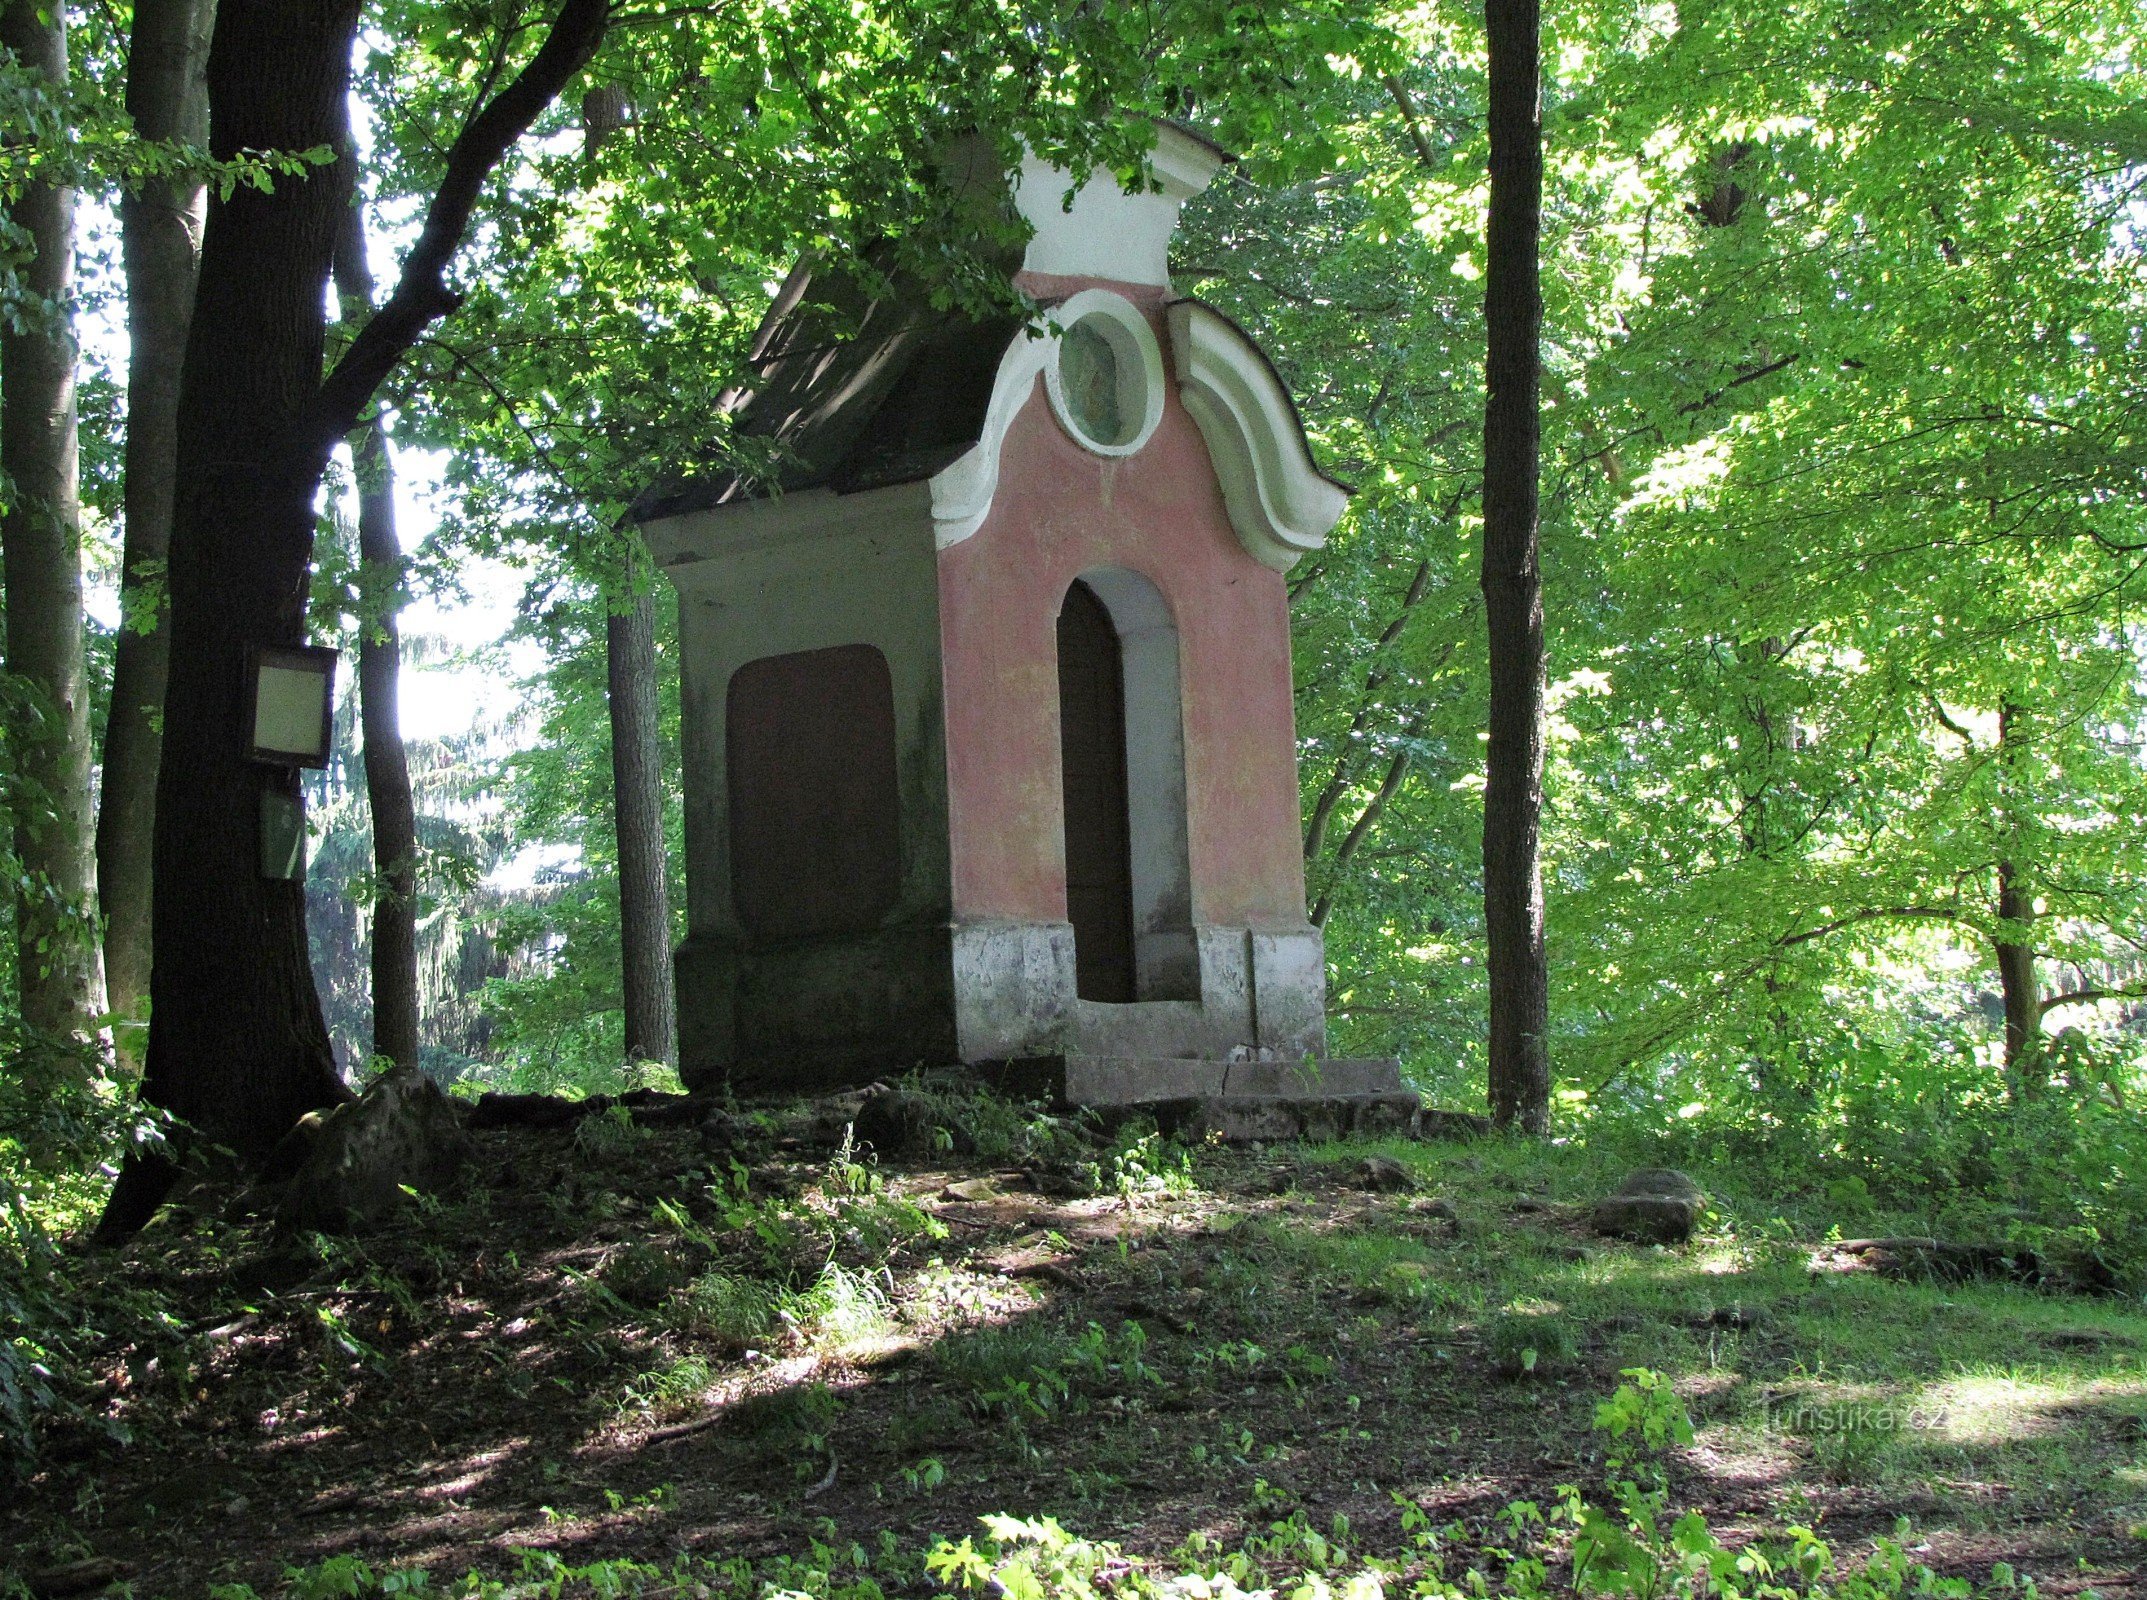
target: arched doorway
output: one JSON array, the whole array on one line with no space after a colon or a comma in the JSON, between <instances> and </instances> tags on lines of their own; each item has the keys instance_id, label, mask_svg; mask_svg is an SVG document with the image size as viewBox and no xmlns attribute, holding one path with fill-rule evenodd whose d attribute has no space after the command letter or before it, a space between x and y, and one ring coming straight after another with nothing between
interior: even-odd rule
<instances>
[{"instance_id":1,"label":"arched doorway","mask_svg":"<svg viewBox=\"0 0 2147 1600\"><path fill-rule=\"evenodd\" d=\"M1068 916L1075 933L1076 995L1083 1000L1114 1002L1199 998L1198 962L1191 928L1184 762L1176 629L1161 595L1148 580L1123 568L1086 573L1068 588L1057 623Z\"/></svg>"}]
</instances>

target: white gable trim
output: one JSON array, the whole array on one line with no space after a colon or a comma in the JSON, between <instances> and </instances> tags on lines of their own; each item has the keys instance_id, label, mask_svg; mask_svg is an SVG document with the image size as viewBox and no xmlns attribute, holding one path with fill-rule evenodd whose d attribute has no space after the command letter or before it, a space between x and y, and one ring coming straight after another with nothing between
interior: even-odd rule
<instances>
[{"instance_id":1,"label":"white gable trim","mask_svg":"<svg viewBox=\"0 0 2147 1600\"><path fill-rule=\"evenodd\" d=\"M1204 436L1235 532L1250 556L1276 571L1287 571L1304 553L1321 548L1347 503L1347 490L1318 472L1291 399L1263 353L1229 318L1194 300L1178 300L1166 307L1173 364L1181 398ZM1059 319L1116 298L1105 291L1085 291L1051 312L1040 333L1018 335L1002 355L978 443L929 480L936 547L943 550L974 535L989 514L999 480L1005 434L1057 359ZM1150 421L1132 449L1146 443L1154 425Z\"/></svg>"},{"instance_id":2,"label":"white gable trim","mask_svg":"<svg viewBox=\"0 0 2147 1600\"><path fill-rule=\"evenodd\" d=\"M1001 357L978 443L929 480L936 547L943 550L972 536L987 517L998 485L1002 446L1014 419L1035 390L1037 379L1056 358L1059 343L1049 330L1017 334Z\"/></svg>"},{"instance_id":3,"label":"white gable trim","mask_svg":"<svg viewBox=\"0 0 2147 1600\"><path fill-rule=\"evenodd\" d=\"M1296 410L1277 374L1257 346L1226 317L1194 300L1177 300L1166 307L1174 367L1182 399L1205 438L1235 531L1250 555L1273 570L1286 571L1306 552L1320 548L1347 504L1347 491L1317 471Z\"/></svg>"},{"instance_id":4,"label":"white gable trim","mask_svg":"<svg viewBox=\"0 0 2147 1600\"><path fill-rule=\"evenodd\" d=\"M1149 164L1161 192L1126 193L1110 171L1099 166L1079 185L1068 210L1065 195L1074 184L1070 174L1028 154L1015 178L1014 203L1033 229L1023 263L1025 271L1061 276L1088 277L1167 288L1167 252L1182 204L1205 189L1223 164L1220 153L1169 124L1160 124Z\"/></svg>"}]
</instances>

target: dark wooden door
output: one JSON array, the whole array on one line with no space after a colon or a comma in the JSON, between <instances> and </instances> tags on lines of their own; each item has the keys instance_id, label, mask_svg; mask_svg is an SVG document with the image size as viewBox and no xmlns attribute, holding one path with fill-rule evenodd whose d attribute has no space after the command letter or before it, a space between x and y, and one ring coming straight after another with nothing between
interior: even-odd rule
<instances>
[{"instance_id":1,"label":"dark wooden door","mask_svg":"<svg viewBox=\"0 0 2147 1600\"><path fill-rule=\"evenodd\" d=\"M1067 593L1057 624L1068 911L1075 935L1077 993L1081 999L1130 1003L1136 996L1127 787L1123 667L1119 635L1105 607L1085 584L1076 581Z\"/></svg>"},{"instance_id":2,"label":"dark wooden door","mask_svg":"<svg viewBox=\"0 0 2147 1600\"><path fill-rule=\"evenodd\" d=\"M860 644L761 658L736 670L727 694L727 754L732 892L739 918L757 938L770 941L864 932L877 927L899 896L901 873L899 793L891 673L880 650Z\"/></svg>"}]
</instances>

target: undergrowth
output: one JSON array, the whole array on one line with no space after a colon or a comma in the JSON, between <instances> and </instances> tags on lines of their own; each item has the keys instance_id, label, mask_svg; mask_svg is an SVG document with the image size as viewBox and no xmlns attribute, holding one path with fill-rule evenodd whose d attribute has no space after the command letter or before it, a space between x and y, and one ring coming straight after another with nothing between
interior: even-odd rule
<instances>
[{"instance_id":1,"label":"undergrowth","mask_svg":"<svg viewBox=\"0 0 2147 1600\"><path fill-rule=\"evenodd\" d=\"M884 1530L867 1545L823 1518L802 1555L717 1559L680 1554L667 1564L614 1559L575 1564L548 1550L526 1550L509 1577L473 1571L442 1581L422 1567L378 1568L351 1554L287 1570L274 1595L283 1600L363 1600L391 1596L469 1600L535 1600L539 1597L693 1597L697 1600L876 1600L926 1589L1007 1600L1537 1600L1564 1593L1638 1600L1966 1600L1979 1594L2034 1600L2035 1585L2000 1566L1981 1590L1909 1559L1907 1523L1859 1550L1839 1553L1810 1527L1794 1525L1774 1539L1736 1546L1724 1542L1697 1510L1673 1515L1664 1467L1666 1453L1693 1440L1691 1417L1665 1377L1642 1367L1625 1371L1618 1389L1597 1406L1595 1425L1610 1446L1600 1495L1591 1499L1578 1485L1561 1485L1548 1508L1531 1501L1511 1501L1477 1530L1437 1522L1424 1508L1397 1491L1401 1543L1385 1552L1369 1549L1342 1515L1319 1527L1300 1508L1227 1546L1197 1531L1163 1558L1131 1556L1116 1542L1079 1537L1053 1516L986 1515L980 1532L913 1551ZM1066 1371L1068 1358L971 1345L978 1378ZM785 1409L783 1426L804 1431L832 1415L833 1399L815 1388ZM1071 1358L1075 1368L1107 1369L1106 1343L1092 1338ZM264 1600L254 1586L238 1583L210 1587L210 1600Z\"/></svg>"}]
</instances>

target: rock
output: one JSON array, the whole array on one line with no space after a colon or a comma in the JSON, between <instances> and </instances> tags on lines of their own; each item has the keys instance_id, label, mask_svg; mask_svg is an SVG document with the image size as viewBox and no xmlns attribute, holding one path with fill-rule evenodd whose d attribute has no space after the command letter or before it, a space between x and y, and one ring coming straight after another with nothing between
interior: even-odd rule
<instances>
[{"instance_id":1,"label":"rock","mask_svg":"<svg viewBox=\"0 0 2147 1600\"><path fill-rule=\"evenodd\" d=\"M424 1193L439 1192L455 1177L468 1153L467 1139L453 1106L430 1079L413 1067L397 1067L374 1082L356 1099L321 1115L310 1135L310 1148L287 1186L278 1209L279 1220L291 1226L334 1232L379 1223L400 1207L406 1188Z\"/></svg>"},{"instance_id":2,"label":"rock","mask_svg":"<svg viewBox=\"0 0 2147 1600\"><path fill-rule=\"evenodd\" d=\"M927 1097L904 1089L877 1085L867 1092L855 1113L853 1124L856 1142L870 1146L881 1156L923 1157L942 1154L970 1154L975 1150L974 1138Z\"/></svg>"},{"instance_id":3,"label":"rock","mask_svg":"<svg viewBox=\"0 0 2147 1600\"><path fill-rule=\"evenodd\" d=\"M2128 1344L2132 1342L2110 1330L2096 1327L2070 1327L2050 1330L2039 1335L2043 1343L2062 1349L2103 1349L2115 1344Z\"/></svg>"},{"instance_id":4,"label":"rock","mask_svg":"<svg viewBox=\"0 0 2147 1600\"><path fill-rule=\"evenodd\" d=\"M639 1308L653 1308L692 1279L702 1257L687 1241L674 1239L632 1241L606 1261L597 1275L604 1288L626 1303Z\"/></svg>"},{"instance_id":5,"label":"rock","mask_svg":"<svg viewBox=\"0 0 2147 1600\"><path fill-rule=\"evenodd\" d=\"M1092 1163L1083 1172L1082 1164L1066 1161L1044 1161L1032 1158L1024 1167L1025 1178L1030 1187L1038 1193L1051 1198L1068 1199L1084 1197L1095 1192L1095 1168Z\"/></svg>"},{"instance_id":6,"label":"rock","mask_svg":"<svg viewBox=\"0 0 2147 1600\"><path fill-rule=\"evenodd\" d=\"M1416 1118L1418 1137L1427 1140L1443 1140L1464 1141L1483 1137L1490 1133L1492 1125L1488 1117L1479 1114L1432 1108L1422 1108Z\"/></svg>"},{"instance_id":7,"label":"rock","mask_svg":"<svg viewBox=\"0 0 2147 1600\"><path fill-rule=\"evenodd\" d=\"M757 1131L748 1119L734 1114L718 1105L708 1109L697 1124L697 1131L702 1140L714 1150L730 1150L750 1141Z\"/></svg>"},{"instance_id":8,"label":"rock","mask_svg":"<svg viewBox=\"0 0 2147 1600\"><path fill-rule=\"evenodd\" d=\"M1678 1169L1642 1168L1630 1173L1615 1193L1619 1195L1654 1195L1682 1198L1704 1209L1707 1197L1705 1193L1689 1175Z\"/></svg>"},{"instance_id":9,"label":"rock","mask_svg":"<svg viewBox=\"0 0 2147 1600\"><path fill-rule=\"evenodd\" d=\"M1443 1198L1425 1198L1412 1202L1408 1208L1411 1215L1442 1221L1451 1224L1459 1224L1458 1212L1451 1202Z\"/></svg>"},{"instance_id":10,"label":"rock","mask_svg":"<svg viewBox=\"0 0 2147 1600\"><path fill-rule=\"evenodd\" d=\"M1689 1176L1674 1169L1639 1169L1629 1175L1617 1192L1596 1204L1591 1222L1597 1233L1647 1244L1671 1245L1688 1242L1706 1204L1705 1194Z\"/></svg>"},{"instance_id":11,"label":"rock","mask_svg":"<svg viewBox=\"0 0 2147 1600\"><path fill-rule=\"evenodd\" d=\"M316 1109L299 1118L274 1147L263 1164L259 1177L263 1186L288 1183L306 1164L318 1142L329 1115L328 1109Z\"/></svg>"},{"instance_id":12,"label":"rock","mask_svg":"<svg viewBox=\"0 0 2147 1600\"><path fill-rule=\"evenodd\" d=\"M1352 1172L1352 1186L1374 1192L1391 1193L1413 1192L1418 1186L1415 1174L1402 1163L1387 1156L1366 1156Z\"/></svg>"},{"instance_id":13,"label":"rock","mask_svg":"<svg viewBox=\"0 0 2147 1600\"><path fill-rule=\"evenodd\" d=\"M976 1178L949 1182L942 1191L942 1198L969 1203L986 1203L1002 1198L1002 1194L991 1179Z\"/></svg>"}]
</instances>

